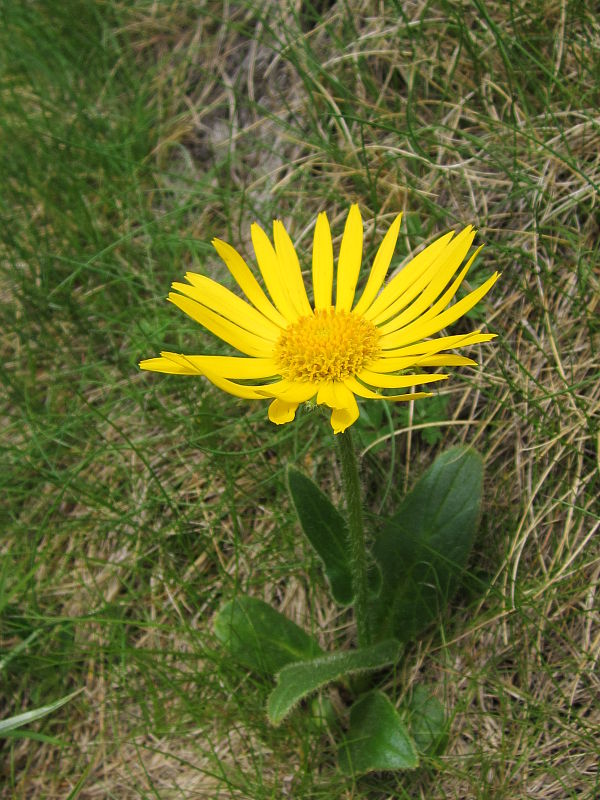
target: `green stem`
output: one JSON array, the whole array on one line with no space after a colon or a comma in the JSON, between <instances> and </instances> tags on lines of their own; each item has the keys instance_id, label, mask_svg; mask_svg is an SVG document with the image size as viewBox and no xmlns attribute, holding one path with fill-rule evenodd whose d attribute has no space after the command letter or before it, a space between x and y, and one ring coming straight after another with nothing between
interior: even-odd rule
<instances>
[{"instance_id":1,"label":"green stem","mask_svg":"<svg viewBox=\"0 0 600 800\"><path fill-rule=\"evenodd\" d=\"M350 543L350 559L355 613L359 646L365 646L371 643L368 616L367 600L368 596L367 581L367 562L358 465L350 428L337 435L338 449L341 465L343 486L346 502Z\"/></svg>"}]
</instances>

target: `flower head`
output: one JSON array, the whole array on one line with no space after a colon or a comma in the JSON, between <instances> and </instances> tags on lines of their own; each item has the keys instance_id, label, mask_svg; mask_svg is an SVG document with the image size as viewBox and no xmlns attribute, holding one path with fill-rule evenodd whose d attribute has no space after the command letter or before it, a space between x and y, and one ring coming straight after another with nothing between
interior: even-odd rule
<instances>
[{"instance_id":1,"label":"flower head","mask_svg":"<svg viewBox=\"0 0 600 800\"><path fill-rule=\"evenodd\" d=\"M297 253L281 221L273 222L273 244L257 223L251 226L252 243L266 292L236 250L218 238L212 243L249 302L205 276L187 272L186 283L174 283L168 299L208 330L246 356L183 355L171 352L140 362L140 368L172 374L203 375L217 387L237 397L254 400L270 398L269 419L278 424L292 421L299 403L313 399L332 408L331 424L335 433L342 432L360 416L355 397L401 401L431 396L427 391L386 395L373 389L405 389L446 379L446 373L407 373L407 369L475 364L474 360L445 351L493 339L495 334L471 333L430 338L464 315L485 295L498 278L498 272L454 304L450 304L481 247L462 266L476 234L470 225L455 236L451 231L425 248L384 285L399 232L401 214L394 220L381 243L359 299L354 301L362 261L363 227L358 205L350 206L338 258L334 301L334 260L331 233L326 213L319 214L315 227L312 260L313 305L309 301Z\"/></svg>"}]
</instances>

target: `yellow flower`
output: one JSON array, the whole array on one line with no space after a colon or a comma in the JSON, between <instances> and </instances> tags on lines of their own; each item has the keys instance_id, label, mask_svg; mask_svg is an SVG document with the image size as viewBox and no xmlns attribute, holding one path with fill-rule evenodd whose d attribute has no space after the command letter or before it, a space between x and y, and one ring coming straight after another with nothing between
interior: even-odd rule
<instances>
[{"instance_id":1,"label":"yellow flower","mask_svg":"<svg viewBox=\"0 0 600 800\"><path fill-rule=\"evenodd\" d=\"M250 228L256 258L268 296L236 249L216 238L212 243L250 303L209 278L195 273L186 273L187 284L175 282L168 299L216 336L249 357L188 355L167 352L139 363L142 369L174 374L203 375L217 387L237 397L254 400L272 398L268 417L277 425L292 421L299 403L313 399L332 408L331 424L335 434L343 431L359 417L356 397L402 401L431 396L425 392L385 395L368 388L402 389L447 379L447 375L434 373L406 374L407 369L475 364L474 360L442 351L487 341L495 334L472 333L429 338L460 318L485 295L498 278L498 272L459 301L450 304L480 248L461 267L476 234L470 225L455 236L451 231L424 249L384 286L399 231L401 214L394 220L381 243L360 298L354 303L363 250L363 225L357 204L350 207L338 257L334 302L334 260L331 233L326 213L319 214L315 227L312 259L313 305L309 302L297 253L281 221L273 221L274 246L257 223Z\"/></svg>"}]
</instances>

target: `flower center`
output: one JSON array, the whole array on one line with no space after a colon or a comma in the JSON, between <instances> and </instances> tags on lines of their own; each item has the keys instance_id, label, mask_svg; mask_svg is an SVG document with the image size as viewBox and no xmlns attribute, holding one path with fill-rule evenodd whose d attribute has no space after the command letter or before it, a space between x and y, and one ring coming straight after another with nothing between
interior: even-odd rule
<instances>
[{"instance_id":1,"label":"flower center","mask_svg":"<svg viewBox=\"0 0 600 800\"><path fill-rule=\"evenodd\" d=\"M316 310L314 316L303 316L283 331L276 344L274 356L282 376L288 380L308 382L339 381L356 374L379 354L379 331L370 321L345 311L337 311L331 307L324 310Z\"/></svg>"}]
</instances>

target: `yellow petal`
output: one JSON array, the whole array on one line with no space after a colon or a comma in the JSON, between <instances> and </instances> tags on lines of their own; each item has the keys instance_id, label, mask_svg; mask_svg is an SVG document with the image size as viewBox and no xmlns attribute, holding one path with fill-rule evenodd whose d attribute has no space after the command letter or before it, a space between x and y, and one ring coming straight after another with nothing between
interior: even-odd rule
<instances>
[{"instance_id":1,"label":"yellow petal","mask_svg":"<svg viewBox=\"0 0 600 800\"><path fill-rule=\"evenodd\" d=\"M376 373L368 369L364 369L356 375L358 379L373 386L384 388L407 388L416 385L435 382L447 379L448 375L443 374L401 375L393 375L382 373Z\"/></svg>"},{"instance_id":2,"label":"yellow petal","mask_svg":"<svg viewBox=\"0 0 600 800\"><path fill-rule=\"evenodd\" d=\"M416 364L420 367L443 366L476 366L477 362L474 360L465 356L449 354L438 354L440 355L423 356L418 358Z\"/></svg>"},{"instance_id":3,"label":"yellow petal","mask_svg":"<svg viewBox=\"0 0 600 800\"><path fill-rule=\"evenodd\" d=\"M432 396L433 393L420 392L398 395L383 395L372 391L363 386L356 378L351 377L344 380L345 386L356 395L368 399L375 399L386 400L395 402L400 401L409 401Z\"/></svg>"},{"instance_id":4,"label":"yellow petal","mask_svg":"<svg viewBox=\"0 0 600 800\"><path fill-rule=\"evenodd\" d=\"M153 371L169 374L197 374L197 371L192 369L191 367L186 369L181 365L166 357L155 357L157 358L146 359L139 362L139 367L144 370Z\"/></svg>"},{"instance_id":5,"label":"yellow petal","mask_svg":"<svg viewBox=\"0 0 600 800\"><path fill-rule=\"evenodd\" d=\"M201 374L210 373L224 378L241 380L266 378L278 375L277 366L273 360L268 358L247 358L224 356L186 355L165 351L161 353L162 359L153 359L153 361L166 360L171 363L173 370L180 374ZM151 369L154 367L142 367L146 369Z\"/></svg>"},{"instance_id":6,"label":"yellow petal","mask_svg":"<svg viewBox=\"0 0 600 800\"><path fill-rule=\"evenodd\" d=\"M353 394L353 405L350 407L338 409L333 409L331 414L330 421L334 434L337 434L343 432L359 418L359 409Z\"/></svg>"},{"instance_id":7,"label":"yellow petal","mask_svg":"<svg viewBox=\"0 0 600 800\"><path fill-rule=\"evenodd\" d=\"M485 245L481 245L475 252L450 286L438 300L424 313L420 317L420 321L424 322L434 317L446 308L455 295L464 278L470 269L476 257Z\"/></svg>"},{"instance_id":8,"label":"yellow petal","mask_svg":"<svg viewBox=\"0 0 600 800\"><path fill-rule=\"evenodd\" d=\"M453 232L449 232L435 241L407 263L401 270L383 289L368 309L364 312L364 316L376 324L382 323L410 301L421 289L426 284L428 271L447 247L454 234ZM391 305L392 309L388 312Z\"/></svg>"},{"instance_id":9,"label":"yellow petal","mask_svg":"<svg viewBox=\"0 0 600 800\"><path fill-rule=\"evenodd\" d=\"M280 336L282 329L271 321L258 311L225 287L205 276L187 272L185 277L192 285L175 282L171 285L173 289L190 298L234 322L238 325L274 343Z\"/></svg>"},{"instance_id":10,"label":"yellow petal","mask_svg":"<svg viewBox=\"0 0 600 800\"><path fill-rule=\"evenodd\" d=\"M331 423L333 430L335 434L342 432L358 418L359 414L358 406L354 395L347 386L340 382L327 382L321 386L317 395L317 403L326 405L332 408Z\"/></svg>"},{"instance_id":11,"label":"yellow petal","mask_svg":"<svg viewBox=\"0 0 600 800\"><path fill-rule=\"evenodd\" d=\"M329 223L325 212L321 212L318 216L314 232L312 262L312 268L314 299L315 310L328 309L332 304L333 268L333 247Z\"/></svg>"},{"instance_id":12,"label":"yellow petal","mask_svg":"<svg viewBox=\"0 0 600 800\"><path fill-rule=\"evenodd\" d=\"M318 386L308 382L295 382L284 379L280 381L261 388L262 395L266 397L274 397L282 400L288 403L294 403L298 404L306 401L312 398L317 392Z\"/></svg>"},{"instance_id":13,"label":"yellow petal","mask_svg":"<svg viewBox=\"0 0 600 800\"><path fill-rule=\"evenodd\" d=\"M287 323L285 319L277 309L271 303L244 260L236 250L225 242L218 239L213 239L212 243L219 255L225 263L233 277L253 305L263 314L279 327L285 327Z\"/></svg>"},{"instance_id":14,"label":"yellow petal","mask_svg":"<svg viewBox=\"0 0 600 800\"><path fill-rule=\"evenodd\" d=\"M279 399L275 399L270 405L268 410L268 414L270 421L278 425L287 423L293 421L298 405L297 403L289 403Z\"/></svg>"},{"instance_id":15,"label":"yellow petal","mask_svg":"<svg viewBox=\"0 0 600 800\"><path fill-rule=\"evenodd\" d=\"M309 303L296 250L281 220L274 220L273 229L275 249L280 265L280 272L284 285L287 290L291 301L297 313L301 316L311 316L313 311Z\"/></svg>"},{"instance_id":16,"label":"yellow petal","mask_svg":"<svg viewBox=\"0 0 600 800\"><path fill-rule=\"evenodd\" d=\"M270 357L273 352L273 344L259 336L241 328L234 323L220 316L204 306L188 298L171 292L167 299L176 305L193 319L215 335L247 355L261 357Z\"/></svg>"},{"instance_id":17,"label":"yellow petal","mask_svg":"<svg viewBox=\"0 0 600 800\"><path fill-rule=\"evenodd\" d=\"M403 359L412 356L438 352L448 349L461 347L492 340L498 334L482 334L479 330L469 334L456 334L419 342L395 349L384 349L380 360L368 366L376 371L392 371L403 369L405 366L399 366L389 370L382 370L381 362L393 359Z\"/></svg>"},{"instance_id":18,"label":"yellow petal","mask_svg":"<svg viewBox=\"0 0 600 800\"><path fill-rule=\"evenodd\" d=\"M375 372L382 373L387 373L398 372L402 370L408 369L420 363L420 359L428 357L425 355L412 355L404 357L390 357L384 356L373 361L368 364L367 368Z\"/></svg>"},{"instance_id":19,"label":"yellow petal","mask_svg":"<svg viewBox=\"0 0 600 800\"><path fill-rule=\"evenodd\" d=\"M386 315L394 310L395 315L387 324L379 326L382 335L405 326L418 317L422 320L426 311L442 292L464 259L472 243L475 233L472 229L464 229L450 244L445 250L442 256L436 260L434 273L415 301L401 313L397 314L394 303L387 311ZM472 263L472 258L461 272L459 279L455 284L454 294ZM451 294L446 303L452 298Z\"/></svg>"},{"instance_id":20,"label":"yellow petal","mask_svg":"<svg viewBox=\"0 0 600 800\"><path fill-rule=\"evenodd\" d=\"M477 363L471 359L463 356L450 354L432 355L424 354L410 356L403 358L382 358L368 365L368 369L377 373L390 373L408 369L417 366L421 367L445 365L453 366L466 365L473 365Z\"/></svg>"},{"instance_id":21,"label":"yellow petal","mask_svg":"<svg viewBox=\"0 0 600 800\"><path fill-rule=\"evenodd\" d=\"M389 268L398 237L402 216L401 212L391 224L378 250L370 273L365 287L361 297L353 310L355 314L363 314L369 307L375 298L382 285Z\"/></svg>"},{"instance_id":22,"label":"yellow petal","mask_svg":"<svg viewBox=\"0 0 600 800\"><path fill-rule=\"evenodd\" d=\"M352 204L347 217L338 260L336 299L336 310L350 311L353 302L362 259L363 233L362 218L357 204Z\"/></svg>"},{"instance_id":23,"label":"yellow petal","mask_svg":"<svg viewBox=\"0 0 600 800\"><path fill-rule=\"evenodd\" d=\"M288 292L284 283L279 260L275 251L267 235L257 223L253 223L251 227L251 236L256 257L259 267L267 288L275 305L288 322L292 322L299 318L300 314L296 310L289 297Z\"/></svg>"},{"instance_id":24,"label":"yellow petal","mask_svg":"<svg viewBox=\"0 0 600 800\"><path fill-rule=\"evenodd\" d=\"M499 273L495 273L479 287L433 319L422 322L418 319L413 323L400 330L381 337L379 344L383 348L396 348L425 338L441 330L461 317L477 304L493 285L499 277Z\"/></svg>"},{"instance_id":25,"label":"yellow petal","mask_svg":"<svg viewBox=\"0 0 600 800\"><path fill-rule=\"evenodd\" d=\"M205 377L218 388L234 396L244 399L264 399L265 394L259 390L267 388L263 386L255 386L238 384L229 380L210 373L203 373Z\"/></svg>"},{"instance_id":26,"label":"yellow petal","mask_svg":"<svg viewBox=\"0 0 600 800\"><path fill-rule=\"evenodd\" d=\"M310 387L302 393L296 390L300 384L294 384L284 380L274 382L270 384L254 385L245 385L237 383L208 372L203 375L217 387L235 396L246 399L258 399L275 398L281 400L289 405L297 405L305 400L309 399L315 394L316 389ZM306 387L307 383L302 385Z\"/></svg>"},{"instance_id":27,"label":"yellow petal","mask_svg":"<svg viewBox=\"0 0 600 800\"><path fill-rule=\"evenodd\" d=\"M481 337L488 337L477 332L473 334L464 334L442 337L417 343L406 347L393 350L383 350L381 356L366 366L374 372L395 372L406 369L413 365L420 363L422 359L447 349L459 347L479 341Z\"/></svg>"},{"instance_id":28,"label":"yellow petal","mask_svg":"<svg viewBox=\"0 0 600 800\"><path fill-rule=\"evenodd\" d=\"M320 385L317 397L317 404L325 404L332 408L343 408L350 404L352 394L343 383L336 381L329 381Z\"/></svg>"}]
</instances>

